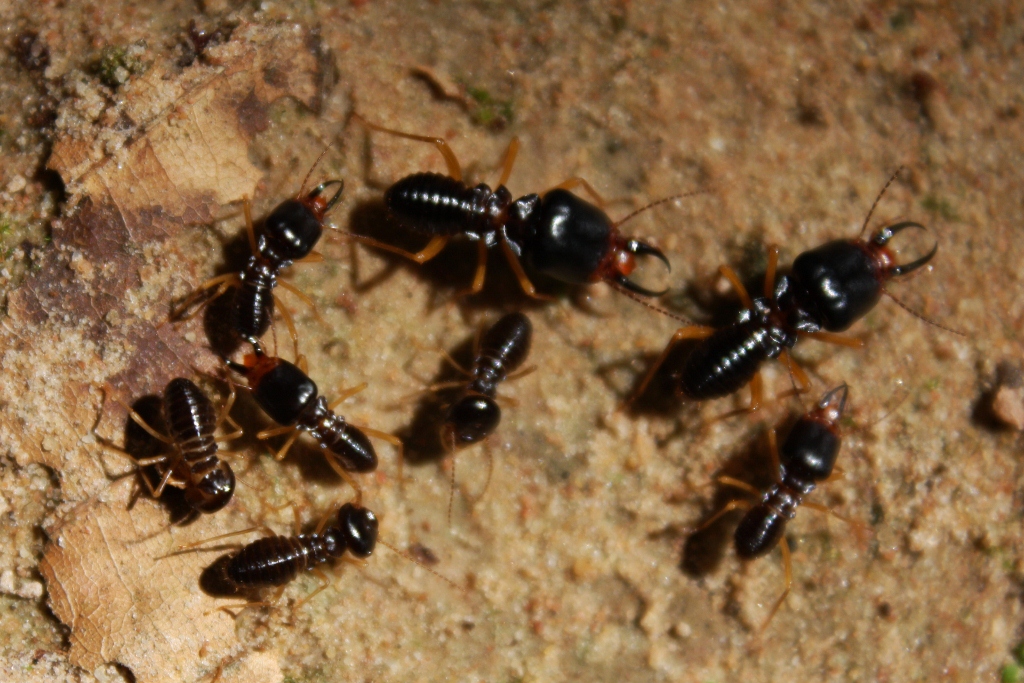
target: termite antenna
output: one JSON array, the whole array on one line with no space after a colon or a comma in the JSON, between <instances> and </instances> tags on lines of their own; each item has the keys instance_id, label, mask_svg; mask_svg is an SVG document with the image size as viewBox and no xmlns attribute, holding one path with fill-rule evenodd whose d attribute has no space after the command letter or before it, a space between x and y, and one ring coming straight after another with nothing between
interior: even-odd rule
<instances>
[{"instance_id":1,"label":"termite antenna","mask_svg":"<svg viewBox=\"0 0 1024 683\"><path fill-rule=\"evenodd\" d=\"M376 542L386 547L399 556L419 566L448 584L453 588L464 594L468 594L469 590L458 585L455 582L417 560L403 551L383 540L378 538Z\"/></svg>"},{"instance_id":2,"label":"termite antenna","mask_svg":"<svg viewBox=\"0 0 1024 683\"><path fill-rule=\"evenodd\" d=\"M968 336L965 331L956 329L942 324L932 320L910 307L886 289L881 291L899 306L913 316L924 322L955 335L962 337Z\"/></svg>"},{"instance_id":3,"label":"termite antenna","mask_svg":"<svg viewBox=\"0 0 1024 683\"><path fill-rule=\"evenodd\" d=\"M612 225L614 228L618 228L639 214L663 204L676 200L709 193L709 189L702 189L665 197L650 203L634 211Z\"/></svg>"},{"instance_id":4,"label":"termite antenna","mask_svg":"<svg viewBox=\"0 0 1024 683\"><path fill-rule=\"evenodd\" d=\"M880 417L858 429L858 431L865 433L870 429L887 419L897 411L905 402L911 393L911 389L906 386L902 397L888 410Z\"/></svg>"},{"instance_id":5,"label":"termite antenna","mask_svg":"<svg viewBox=\"0 0 1024 683\"><path fill-rule=\"evenodd\" d=\"M302 183L296 196L297 199L302 199L306 185L313 172L320 163L323 158L332 147L334 143L332 141L325 147L307 173ZM340 189L336 198L340 195Z\"/></svg>"},{"instance_id":6,"label":"termite antenna","mask_svg":"<svg viewBox=\"0 0 1024 683\"><path fill-rule=\"evenodd\" d=\"M652 304L637 295L614 280L608 280L608 284L621 293L645 307L677 321L690 325L695 325L694 321L686 317L679 314L673 313L665 309Z\"/></svg>"},{"instance_id":7,"label":"termite antenna","mask_svg":"<svg viewBox=\"0 0 1024 683\"><path fill-rule=\"evenodd\" d=\"M862 239L875 209L879 203L882 197L904 168L901 164L892 175L885 185L884 185L874 201L865 219L861 230L858 236L858 239Z\"/></svg>"}]
</instances>

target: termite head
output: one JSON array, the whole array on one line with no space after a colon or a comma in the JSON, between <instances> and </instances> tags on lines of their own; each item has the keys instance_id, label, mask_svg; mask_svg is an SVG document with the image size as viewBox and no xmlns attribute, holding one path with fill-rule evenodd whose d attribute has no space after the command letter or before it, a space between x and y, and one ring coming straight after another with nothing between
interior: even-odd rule
<instances>
[{"instance_id":1,"label":"termite head","mask_svg":"<svg viewBox=\"0 0 1024 683\"><path fill-rule=\"evenodd\" d=\"M347 503L340 508L338 515L338 523L339 529L344 535L346 548L356 557L361 558L369 557L375 548L378 535L378 521L374 513L368 509L351 503Z\"/></svg>"},{"instance_id":2,"label":"termite head","mask_svg":"<svg viewBox=\"0 0 1024 683\"><path fill-rule=\"evenodd\" d=\"M220 460L216 466L205 475L197 485L186 487L184 496L188 505L195 510L207 514L221 510L230 502L235 488L236 480L233 471L228 463Z\"/></svg>"}]
</instances>

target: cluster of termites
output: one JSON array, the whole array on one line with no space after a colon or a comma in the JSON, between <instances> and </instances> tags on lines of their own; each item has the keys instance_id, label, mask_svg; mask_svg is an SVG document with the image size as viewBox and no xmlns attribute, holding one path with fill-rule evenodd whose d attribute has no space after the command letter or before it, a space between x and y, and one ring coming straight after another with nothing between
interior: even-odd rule
<instances>
[{"instance_id":1,"label":"cluster of termites","mask_svg":"<svg viewBox=\"0 0 1024 683\"><path fill-rule=\"evenodd\" d=\"M480 292L490 249L500 248L525 295L549 300L533 286L532 273L575 285L604 282L655 311L685 320L625 404L647 391L653 377L660 376L678 400L701 401L725 396L751 386L750 412L764 402L760 369L765 360L777 358L787 366L797 395L811 391L811 380L788 353L803 337L857 348L862 341L840 335L879 303L887 282L923 267L936 255L937 246L911 263L899 263L889 244L905 229L926 230L914 221L891 223L864 238L873 211L896 174L883 187L863 224L862 237L832 241L799 254L789 268L779 268L779 249L769 246L762 295L752 298L733 269L723 265L721 272L738 294L742 307L734 321L718 328L694 324L649 302L660 294L630 279L640 257L650 256L669 266L669 258L653 244L623 235L587 182L575 177L544 193L514 198L506 187L519 146L515 139L508 147L497 187L465 184L457 157L444 139L413 135L376 126L356 117L371 130L436 145L447 165L448 174L416 173L397 180L382 195L391 230L404 229L429 240L419 252L409 252L381 239L346 232L352 240L423 263L433 258L453 239L476 242L478 255L474 281L458 295ZM251 594L269 586L281 589L301 571L311 570L328 583L317 565L334 559L370 557L378 541L378 517L363 505L359 476L376 470L379 462L371 438L390 442L402 455L403 443L396 436L350 422L335 411L341 402L367 387L361 384L330 400L321 394L299 350L298 336L289 310L278 302L275 287L280 284L312 307L311 300L280 277L292 263L323 260L314 249L324 232L327 213L340 201L345 183L331 178L279 204L263 220L257 233L246 198L244 212L251 255L242 271L213 277L170 310L172 322L191 318L210 301L231 292L226 326L244 348L223 359L225 378L233 389L219 411L191 379L175 378L167 386L161 401L165 435L125 405L132 419L166 447L159 455L133 458L146 489L157 498L169 487L180 489L191 514L220 511L231 499L237 480L217 443L241 436L242 428L230 417L236 386L243 387L274 426L257 433L257 438L287 437L274 456L282 460L303 433L316 444L331 468L354 489L354 498L327 511L312 533L269 534L219 559L209 568L225 594ZM782 604L791 585L790 557L783 531L799 506L830 511L804 499L832 475L841 444L840 425L850 390L846 382L836 382L810 410L800 415L779 447L773 429L768 432L776 482L763 492L733 477L719 476L718 482L753 493L757 502L735 499L697 528L701 530L730 510L747 510L735 531L735 551L742 560L758 557L779 546L785 563L785 590L772 609L765 626ZM497 319L477 339L471 367L463 368L445 354L465 378L430 387L454 391L433 428L449 453L481 442L497 430L501 418L498 385L534 369L526 366L534 326L523 312L511 312ZM295 348L294 362L270 354L264 339L277 311L285 323ZM579 186L593 195L596 205L570 191ZM272 604L275 600L243 602L243 606ZM676 352L683 341L690 347L684 355ZM226 422L234 431L217 436Z\"/></svg>"}]
</instances>

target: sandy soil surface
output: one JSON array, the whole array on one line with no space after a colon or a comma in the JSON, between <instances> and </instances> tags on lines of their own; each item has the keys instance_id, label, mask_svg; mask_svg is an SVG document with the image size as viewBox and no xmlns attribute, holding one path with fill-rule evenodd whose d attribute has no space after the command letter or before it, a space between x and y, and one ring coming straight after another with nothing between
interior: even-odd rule
<instances>
[{"instance_id":1,"label":"sandy soil surface","mask_svg":"<svg viewBox=\"0 0 1024 683\"><path fill-rule=\"evenodd\" d=\"M225 680L272 681L538 681L1019 680L1024 549L1019 432L1002 425L990 405L1012 422L1020 401L1022 292L1024 14L1022 5L865 3L836 12L829 3L473 3L260 3L259 9L213 0L195 7L164 3L69 6L15 1L1 8L7 50L0 59L0 241L5 311L0 327L0 669L5 680L162 681ZM218 553L167 555L183 544L260 524L291 533L294 503L307 530L334 503L353 495L307 443L279 463L250 435L229 456L243 484L224 512L174 527L170 506L143 496L128 511L131 466L100 443L126 439L126 414L101 388L130 403L159 393L170 378L218 369L222 309L177 326L164 324L172 303L215 274L237 270L246 248L240 202L250 195L257 218L292 193L328 144L313 179L343 178L347 190L329 220L340 229L390 236L379 205L382 190L404 174L445 168L433 146L366 131L352 113L382 125L448 138L470 180L494 183L511 137L523 143L508 186L516 196L585 176L617 219L660 197L699 189L702 194L647 211L622 229L663 246L673 265L665 307L701 321L720 320L738 305L716 269L726 262L753 284L764 271L766 244L779 244L783 263L826 240L856 236L879 190L900 165L906 168L878 204L871 227L898 219L918 220L931 230L899 241L906 259L939 242L934 264L889 289L905 305L963 336L920 321L888 298L852 329L864 350L804 341L793 354L813 379L812 397L846 380L852 395L838 477L813 495L868 531L803 510L787 530L794 561L793 592L762 636L757 631L783 587L781 554L742 564L730 548L735 515L696 534L690 532L738 493L714 483L720 473L762 486L772 481L763 439L767 426L782 428L812 400L774 399L791 385L778 363L766 367L767 406L756 415L714 420L750 395L692 405L662 395L617 412L677 325L600 285L580 291L537 278L554 303L525 299L504 261L492 258L484 293L454 301L472 277L475 249L460 243L424 267L332 237L323 243L324 263L295 266L288 280L316 301L322 321L286 292L312 376L327 396L365 381L369 387L339 408L349 418L408 440L403 486L394 448L380 441L381 469L363 482L366 503L382 517L381 539L422 559L456 588L383 547L364 565L329 568L334 585L297 610L292 606L319 585L312 575L293 582L275 609L250 609L234 620L200 589L199 574ZM466 362L476 331L509 310L525 310L534 324L533 373L501 388L511 402L488 445L459 452L451 525L447 519L451 461L432 443L440 408L422 386L453 378L438 348ZM233 414L252 435L270 423L243 393ZM284 325L276 325L277 347L292 355ZM391 236L410 249L423 240Z\"/></svg>"}]
</instances>

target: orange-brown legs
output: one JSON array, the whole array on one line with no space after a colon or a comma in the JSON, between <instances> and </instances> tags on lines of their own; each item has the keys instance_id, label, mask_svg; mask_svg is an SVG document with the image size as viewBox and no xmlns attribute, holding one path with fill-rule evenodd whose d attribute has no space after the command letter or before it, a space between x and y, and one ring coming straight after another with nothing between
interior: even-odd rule
<instances>
[{"instance_id":1,"label":"orange-brown legs","mask_svg":"<svg viewBox=\"0 0 1024 683\"><path fill-rule=\"evenodd\" d=\"M233 440L242 436L245 432L236 421L230 416L230 412L236 399L237 393L234 383L229 382L230 389L229 394L222 407L215 425L215 431L222 423L226 422L236 431L216 437L215 441L220 442Z\"/></svg>"},{"instance_id":2,"label":"orange-brown legs","mask_svg":"<svg viewBox=\"0 0 1024 683\"><path fill-rule=\"evenodd\" d=\"M591 197L595 202L597 206L603 210L606 204L604 199L593 187L590 183L583 178L578 176L574 176L557 185L553 189L561 189L569 191L581 186Z\"/></svg>"},{"instance_id":3,"label":"orange-brown legs","mask_svg":"<svg viewBox=\"0 0 1024 683\"><path fill-rule=\"evenodd\" d=\"M328 409L332 410L346 400L366 389L369 385L365 382L349 389L339 391L339 396L328 404Z\"/></svg>"},{"instance_id":4,"label":"orange-brown legs","mask_svg":"<svg viewBox=\"0 0 1024 683\"><path fill-rule=\"evenodd\" d=\"M721 265L718 272L728 280L740 299L743 306L748 309L753 307L752 299L736 273L732 268L726 265Z\"/></svg>"},{"instance_id":5,"label":"orange-brown legs","mask_svg":"<svg viewBox=\"0 0 1024 683\"><path fill-rule=\"evenodd\" d=\"M691 325L677 330L659 357L645 376L639 387L627 400L624 405L628 405L644 393L655 374L667 358L676 344L686 339L705 339L714 333L714 328L700 325Z\"/></svg>"},{"instance_id":6,"label":"orange-brown legs","mask_svg":"<svg viewBox=\"0 0 1024 683\"><path fill-rule=\"evenodd\" d=\"M773 244L768 246L768 260L765 274L764 289L764 296L769 299L773 298L775 279L777 268L779 254L779 250L777 246Z\"/></svg>"},{"instance_id":7,"label":"orange-brown legs","mask_svg":"<svg viewBox=\"0 0 1024 683\"><path fill-rule=\"evenodd\" d=\"M788 351L784 350L780 353L779 359L787 368L795 383L797 385L794 394L804 393L810 389L810 380L805 371L797 364Z\"/></svg>"},{"instance_id":8,"label":"orange-brown legs","mask_svg":"<svg viewBox=\"0 0 1024 683\"><path fill-rule=\"evenodd\" d=\"M174 320L185 321L191 320L206 306L224 294L228 289L239 285L240 279L238 273L228 273L209 279L201 285L183 302L179 306L172 310L170 318ZM217 291L212 295L208 297L194 311L188 311L208 290L217 286Z\"/></svg>"},{"instance_id":9,"label":"orange-brown legs","mask_svg":"<svg viewBox=\"0 0 1024 683\"><path fill-rule=\"evenodd\" d=\"M369 436L375 437L385 441L393 445L398 450L398 479L400 486L404 483L404 444L400 438L395 435L361 425L355 425L351 425Z\"/></svg>"},{"instance_id":10,"label":"orange-brown legs","mask_svg":"<svg viewBox=\"0 0 1024 683\"><path fill-rule=\"evenodd\" d=\"M388 251L413 261L418 264L422 264L434 258L446 245L450 238L447 236L434 236L423 249L418 252L410 252L400 248L374 239L366 236L349 233L349 237L361 243Z\"/></svg>"},{"instance_id":11,"label":"orange-brown legs","mask_svg":"<svg viewBox=\"0 0 1024 683\"><path fill-rule=\"evenodd\" d=\"M514 137L510 140L502 165L502 171L497 184L499 187L505 185L510 177L520 146L519 137Z\"/></svg>"},{"instance_id":12,"label":"orange-brown legs","mask_svg":"<svg viewBox=\"0 0 1024 683\"><path fill-rule=\"evenodd\" d=\"M863 340L856 338L822 331L820 332L814 332L802 333L806 336L823 342L855 348L862 348L866 345Z\"/></svg>"},{"instance_id":13,"label":"orange-brown legs","mask_svg":"<svg viewBox=\"0 0 1024 683\"><path fill-rule=\"evenodd\" d=\"M477 265L472 283L468 288L458 291L455 295L456 299L464 296L476 294L482 290L485 279L488 250L487 244L482 239L477 242L478 256Z\"/></svg>"},{"instance_id":14,"label":"orange-brown legs","mask_svg":"<svg viewBox=\"0 0 1024 683\"><path fill-rule=\"evenodd\" d=\"M418 135L407 133L368 122L360 116L354 114L354 118L358 118L368 127L374 130L399 137L417 141L426 142L435 145L444 158L446 163L449 175L454 179L460 181L462 180L462 174L460 165L456 156L444 138Z\"/></svg>"},{"instance_id":15,"label":"orange-brown legs","mask_svg":"<svg viewBox=\"0 0 1024 683\"><path fill-rule=\"evenodd\" d=\"M517 255L507 240L503 239L500 241L503 252L519 283L524 293L532 298L545 301L553 301L555 297L548 295L538 293L535 287L525 272L521 264Z\"/></svg>"},{"instance_id":16,"label":"orange-brown legs","mask_svg":"<svg viewBox=\"0 0 1024 683\"><path fill-rule=\"evenodd\" d=\"M749 501L742 499L736 499L730 501L713 515L699 526L692 530L693 534L699 533L709 527L722 517L732 511L737 510L750 510L754 505Z\"/></svg>"},{"instance_id":17,"label":"orange-brown legs","mask_svg":"<svg viewBox=\"0 0 1024 683\"><path fill-rule=\"evenodd\" d=\"M767 618L758 631L757 636L764 632L787 597L791 589L792 583L792 562L788 542L784 536L780 541L778 545L782 554L785 576L785 585L784 590L770 611Z\"/></svg>"}]
</instances>

